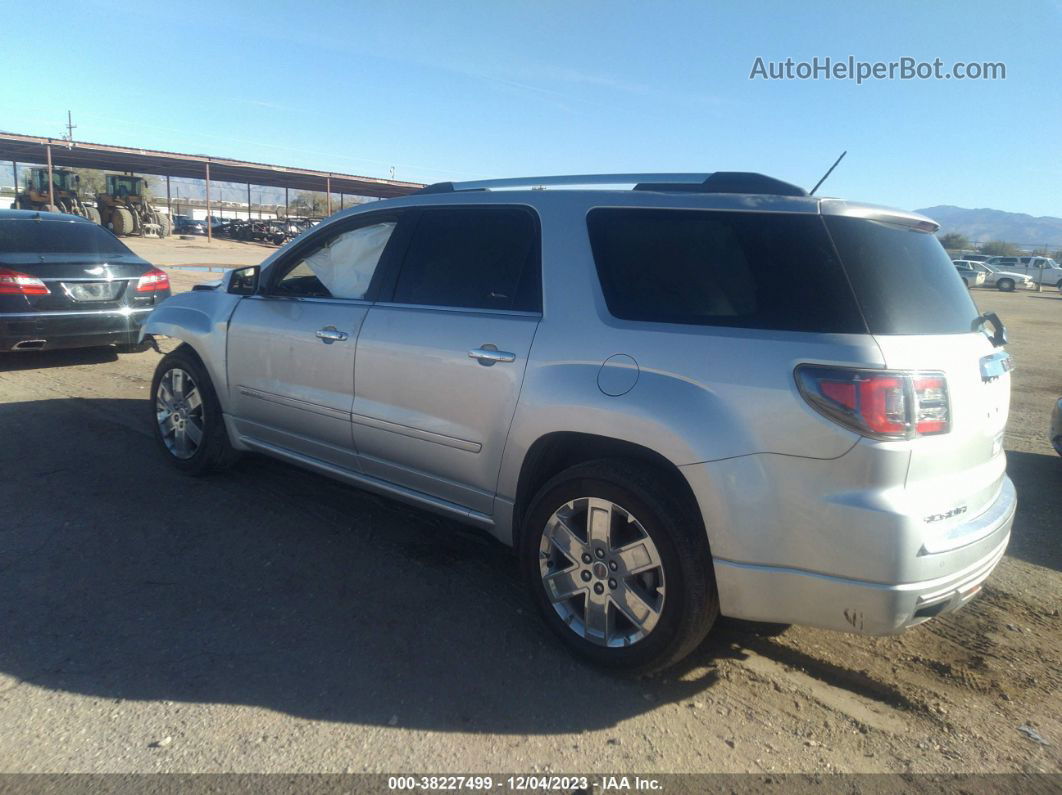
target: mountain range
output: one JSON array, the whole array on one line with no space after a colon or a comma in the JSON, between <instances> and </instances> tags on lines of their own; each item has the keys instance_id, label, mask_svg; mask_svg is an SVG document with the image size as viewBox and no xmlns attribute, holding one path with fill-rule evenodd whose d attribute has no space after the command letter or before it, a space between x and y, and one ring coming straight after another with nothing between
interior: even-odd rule
<instances>
[{"instance_id":1,"label":"mountain range","mask_svg":"<svg viewBox=\"0 0 1062 795\"><path fill-rule=\"evenodd\" d=\"M1045 246L1052 249L1062 248L1062 218L1049 216L1036 217L1026 214L1009 212L987 208L971 209L948 205L939 205L915 211L938 222L941 226L940 233L960 233L965 235L973 242L978 243L993 240L1005 241L1029 248Z\"/></svg>"}]
</instances>

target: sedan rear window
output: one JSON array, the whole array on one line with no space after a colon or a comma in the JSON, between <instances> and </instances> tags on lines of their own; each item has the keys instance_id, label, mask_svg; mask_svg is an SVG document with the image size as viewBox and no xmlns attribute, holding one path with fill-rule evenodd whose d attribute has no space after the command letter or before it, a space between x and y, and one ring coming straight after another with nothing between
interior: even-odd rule
<instances>
[{"instance_id":1,"label":"sedan rear window","mask_svg":"<svg viewBox=\"0 0 1062 795\"><path fill-rule=\"evenodd\" d=\"M600 208L589 212L588 225L595 261L608 309L615 317L632 320L716 326L829 333L866 333L866 328L821 219L814 215L681 210Z\"/></svg>"},{"instance_id":2,"label":"sedan rear window","mask_svg":"<svg viewBox=\"0 0 1062 795\"><path fill-rule=\"evenodd\" d=\"M842 216L825 216L825 222L837 248L870 331L875 334L941 334L968 333L979 314L961 277L956 271L942 246L934 235L907 227Z\"/></svg>"},{"instance_id":3,"label":"sedan rear window","mask_svg":"<svg viewBox=\"0 0 1062 795\"><path fill-rule=\"evenodd\" d=\"M126 254L133 253L112 234L95 224L72 221L34 220L0 220L0 252L38 254L69 253Z\"/></svg>"}]
</instances>

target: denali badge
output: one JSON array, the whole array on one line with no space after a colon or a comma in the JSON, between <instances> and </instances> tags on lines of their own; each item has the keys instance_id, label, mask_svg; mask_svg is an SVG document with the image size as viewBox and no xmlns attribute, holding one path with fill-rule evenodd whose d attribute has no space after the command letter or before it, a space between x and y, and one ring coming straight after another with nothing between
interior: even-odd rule
<instances>
[{"instance_id":1,"label":"denali badge","mask_svg":"<svg viewBox=\"0 0 1062 795\"><path fill-rule=\"evenodd\" d=\"M933 523L949 519L962 514L968 510L966 505L949 510L946 512L929 515L924 518L924 522L929 523Z\"/></svg>"}]
</instances>

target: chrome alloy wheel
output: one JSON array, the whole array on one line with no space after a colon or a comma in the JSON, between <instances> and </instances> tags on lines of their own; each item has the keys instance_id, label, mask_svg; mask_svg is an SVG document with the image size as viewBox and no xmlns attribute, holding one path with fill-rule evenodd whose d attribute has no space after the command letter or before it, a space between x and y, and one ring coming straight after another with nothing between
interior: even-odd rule
<instances>
[{"instance_id":1,"label":"chrome alloy wheel","mask_svg":"<svg viewBox=\"0 0 1062 795\"><path fill-rule=\"evenodd\" d=\"M570 501L555 511L548 521L540 542L539 567L546 594L560 618L578 635L597 645L609 647L627 647L645 638L659 622L665 599L665 577L662 561L656 546L639 521L621 506L604 499L585 497Z\"/></svg>"},{"instance_id":2,"label":"chrome alloy wheel","mask_svg":"<svg viewBox=\"0 0 1062 795\"><path fill-rule=\"evenodd\" d=\"M183 369L175 367L163 373L156 395L156 415L161 437L169 452L179 459L189 459L196 453L203 438L204 424L202 399L197 385L191 375Z\"/></svg>"}]
</instances>

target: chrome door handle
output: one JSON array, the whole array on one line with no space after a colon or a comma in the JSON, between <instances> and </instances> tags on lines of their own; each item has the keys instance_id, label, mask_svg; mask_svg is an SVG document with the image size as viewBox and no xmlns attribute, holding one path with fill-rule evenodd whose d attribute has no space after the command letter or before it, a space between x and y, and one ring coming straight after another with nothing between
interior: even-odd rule
<instances>
[{"instance_id":1,"label":"chrome door handle","mask_svg":"<svg viewBox=\"0 0 1062 795\"><path fill-rule=\"evenodd\" d=\"M333 326L328 326L315 332L316 336L328 345L336 341L345 341L349 337L348 333L338 330Z\"/></svg>"},{"instance_id":2,"label":"chrome door handle","mask_svg":"<svg viewBox=\"0 0 1062 795\"><path fill-rule=\"evenodd\" d=\"M499 351L496 347L484 345L484 346L468 351L468 357L475 359L482 365L489 366L499 362L513 362L516 358L514 353L503 351Z\"/></svg>"}]
</instances>

